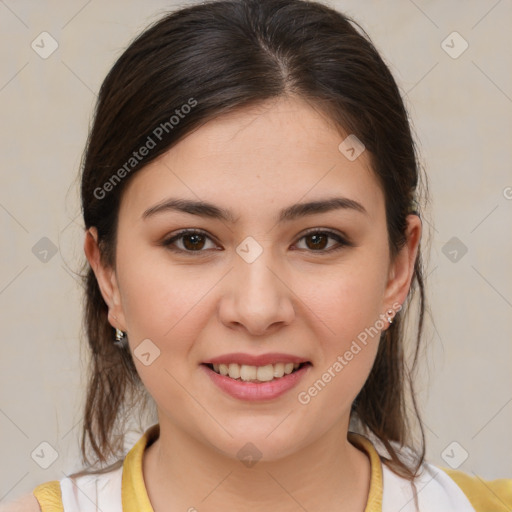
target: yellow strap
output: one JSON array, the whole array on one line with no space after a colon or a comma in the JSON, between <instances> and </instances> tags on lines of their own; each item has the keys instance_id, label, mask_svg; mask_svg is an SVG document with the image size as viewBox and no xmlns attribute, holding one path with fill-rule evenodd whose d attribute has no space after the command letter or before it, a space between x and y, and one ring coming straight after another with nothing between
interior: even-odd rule
<instances>
[{"instance_id":1,"label":"yellow strap","mask_svg":"<svg viewBox=\"0 0 512 512\"><path fill-rule=\"evenodd\" d=\"M471 476L464 472L447 468L441 468L449 475L462 490L477 512L509 512L512 508L512 479L507 479L485 480L477 476Z\"/></svg>"},{"instance_id":2,"label":"yellow strap","mask_svg":"<svg viewBox=\"0 0 512 512\"><path fill-rule=\"evenodd\" d=\"M377 451L370 440L363 435L353 432L348 432L348 440L354 445L364 450L370 459L371 473L369 494L364 512L382 512L383 487L383 480L381 459Z\"/></svg>"},{"instance_id":3,"label":"yellow strap","mask_svg":"<svg viewBox=\"0 0 512 512\"><path fill-rule=\"evenodd\" d=\"M42 512L64 512L61 493L60 482L56 480L54 481L50 481L39 485L32 491L38 501L41 508Z\"/></svg>"},{"instance_id":4,"label":"yellow strap","mask_svg":"<svg viewBox=\"0 0 512 512\"><path fill-rule=\"evenodd\" d=\"M145 484L142 469L142 463L144 452L148 444L159 437L160 429L159 422L147 429L126 456L123 464L122 483L122 510L128 512L153 512Z\"/></svg>"}]
</instances>

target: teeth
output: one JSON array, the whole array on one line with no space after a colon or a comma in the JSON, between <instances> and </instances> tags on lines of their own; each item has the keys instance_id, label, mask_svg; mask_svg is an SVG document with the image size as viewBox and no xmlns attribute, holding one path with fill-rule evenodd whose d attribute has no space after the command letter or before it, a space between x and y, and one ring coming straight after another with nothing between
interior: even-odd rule
<instances>
[{"instance_id":1,"label":"teeth","mask_svg":"<svg viewBox=\"0 0 512 512\"><path fill-rule=\"evenodd\" d=\"M235 379L239 378L241 373L241 369L239 365L234 363L231 363L228 368L228 371L227 375L228 375Z\"/></svg>"},{"instance_id":2,"label":"teeth","mask_svg":"<svg viewBox=\"0 0 512 512\"><path fill-rule=\"evenodd\" d=\"M277 364L273 365L273 375L275 378L279 378L283 376L285 372L284 371L285 367L284 363L275 363Z\"/></svg>"},{"instance_id":3,"label":"teeth","mask_svg":"<svg viewBox=\"0 0 512 512\"><path fill-rule=\"evenodd\" d=\"M240 367L240 379L244 381L256 380L258 368L254 366L242 365Z\"/></svg>"},{"instance_id":4,"label":"teeth","mask_svg":"<svg viewBox=\"0 0 512 512\"><path fill-rule=\"evenodd\" d=\"M291 373L300 367L300 363L282 363L270 364L263 366L240 365L236 363L231 363L229 364L213 364L214 371L224 376L229 376L230 378L237 379L244 381L253 381L255 380L263 382L271 381L275 378L280 378Z\"/></svg>"},{"instance_id":5,"label":"teeth","mask_svg":"<svg viewBox=\"0 0 512 512\"><path fill-rule=\"evenodd\" d=\"M257 380L265 382L273 380L274 376L274 368L272 364L267 365L262 367L258 367L256 374L256 378Z\"/></svg>"}]
</instances>

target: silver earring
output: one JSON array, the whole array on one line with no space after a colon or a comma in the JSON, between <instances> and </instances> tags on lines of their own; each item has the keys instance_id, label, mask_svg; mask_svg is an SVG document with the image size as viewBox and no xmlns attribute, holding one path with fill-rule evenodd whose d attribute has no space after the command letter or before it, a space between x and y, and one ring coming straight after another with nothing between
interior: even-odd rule
<instances>
[{"instance_id":1,"label":"silver earring","mask_svg":"<svg viewBox=\"0 0 512 512\"><path fill-rule=\"evenodd\" d=\"M392 324L393 318L392 314L393 315L394 314L393 310L388 310L387 313L387 320L389 324Z\"/></svg>"},{"instance_id":2,"label":"silver earring","mask_svg":"<svg viewBox=\"0 0 512 512\"><path fill-rule=\"evenodd\" d=\"M114 344L120 348L126 348L127 344L127 340L126 333L125 333L121 330L117 328L115 328L116 334L115 333L116 340L115 338Z\"/></svg>"}]
</instances>

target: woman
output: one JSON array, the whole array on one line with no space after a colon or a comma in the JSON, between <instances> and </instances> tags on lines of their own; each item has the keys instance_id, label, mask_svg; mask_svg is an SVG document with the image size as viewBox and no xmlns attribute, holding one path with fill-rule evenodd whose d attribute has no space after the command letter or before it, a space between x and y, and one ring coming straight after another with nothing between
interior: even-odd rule
<instances>
[{"instance_id":1,"label":"woman","mask_svg":"<svg viewBox=\"0 0 512 512\"><path fill-rule=\"evenodd\" d=\"M82 194L87 262L85 323L92 356L81 450L88 469L58 481L44 483L25 501L24 510L58 511L276 510L283 511L499 510L512 499L511 480L488 481L483 493L477 479L459 471L443 470L426 462L423 432L410 379L420 346L424 306L421 254L420 173L406 110L393 77L370 41L349 18L321 4L292 0L226 0L199 4L168 15L141 34L119 58L102 85L83 163ZM145 400L156 405L157 419L124 458L122 451L124 419ZM406 339L403 328L415 290L420 293L416 339ZM404 360L404 344L415 342L412 370ZM410 420L419 421L421 443L414 443ZM413 418L408 417L407 399L412 404Z\"/></svg>"}]
</instances>

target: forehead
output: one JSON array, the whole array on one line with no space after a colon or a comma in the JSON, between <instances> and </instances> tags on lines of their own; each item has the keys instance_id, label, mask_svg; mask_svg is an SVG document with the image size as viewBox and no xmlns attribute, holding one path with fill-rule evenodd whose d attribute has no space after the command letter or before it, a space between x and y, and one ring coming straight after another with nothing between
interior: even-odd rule
<instances>
[{"instance_id":1,"label":"forehead","mask_svg":"<svg viewBox=\"0 0 512 512\"><path fill-rule=\"evenodd\" d=\"M168 151L134 175L124 191L121 207L125 214L140 216L149 207L170 196L204 200L233 210L235 216L253 215L280 209L284 205L340 195L364 204L370 216L379 216L383 210L383 196L377 179L371 167L368 152L364 151L353 161L339 147L348 135L308 104L300 100L279 98L254 107L244 108L215 118L189 134Z\"/></svg>"}]
</instances>

